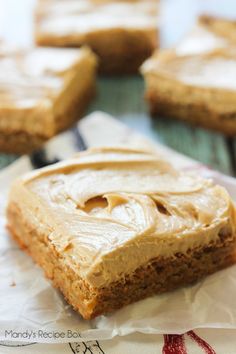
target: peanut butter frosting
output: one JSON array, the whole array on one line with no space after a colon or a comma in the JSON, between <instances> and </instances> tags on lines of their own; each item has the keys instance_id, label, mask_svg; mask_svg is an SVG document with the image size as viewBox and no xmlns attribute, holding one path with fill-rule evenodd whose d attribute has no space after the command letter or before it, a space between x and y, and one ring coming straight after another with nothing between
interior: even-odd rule
<instances>
[{"instance_id":1,"label":"peanut butter frosting","mask_svg":"<svg viewBox=\"0 0 236 354\"><path fill-rule=\"evenodd\" d=\"M190 33L185 36L175 47L172 51L165 51L157 52L148 60L143 65L142 70L144 74L151 72L155 75L155 72L168 78L182 82L188 85L213 88L217 88L231 90L235 90L234 76L236 72L236 52L234 47L236 22L229 19L206 16L200 16L198 22Z\"/></svg>"},{"instance_id":2,"label":"peanut butter frosting","mask_svg":"<svg viewBox=\"0 0 236 354\"><path fill-rule=\"evenodd\" d=\"M0 51L0 82L1 88L0 97L2 105L8 105L8 104L22 107L34 105L44 98L49 98L57 94L62 87L64 82L66 73L76 66L85 53L85 50L71 50L40 48L31 49L23 51L19 50L5 50L1 48Z\"/></svg>"},{"instance_id":3,"label":"peanut butter frosting","mask_svg":"<svg viewBox=\"0 0 236 354\"><path fill-rule=\"evenodd\" d=\"M23 198L25 207L24 215L27 214L34 226L48 238L67 265L74 268L79 275L95 287L103 287L134 271L154 258L162 257L166 258L173 257L178 253L185 253L216 242L225 233L234 235L236 222L234 205L225 189L206 179L174 169L169 163L161 159L156 153L120 148L96 148L80 154L74 158L47 168L32 172L16 183L11 194L12 201Z\"/></svg>"},{"instance_id":4,"label":"peanut butter frosting","mask_svg":"<svg viewBox=\"0 0 236 354\"><path fill-rule=\"evenodd\" d=\"M157 1L155 0L118 1L98 0L83 0L79 1L75 0L64 0L59 2L52 0L50 1L44 1L38 6L37 17L38 19L37 28L41 35L52 35L56 37L72 35L70 36L80 35L82 41L84 34L101 30L126 28L129 29L157 29Z\"/></svg>"},{"instance_id":5,"label":"peanut butter frosting","mask_svg":"<svg viewBox=\"0 0 236 354\"><path fill-rule=\"evenodd\" d=\"M142 69L143 74L148 74L159 75L163 77L183 83L186 85L204 88L221 89L228 91L236 91L236 83L234 79L236 76L236 52L232 49L228 49L227 52L223 49L219 49L206 54L179 56L173 51L163 51L155 54L143 64Z\"/></svg>"},{"instance_id":6,"label":"peanut butter frosting","mask_svg":"<svg viewBox=\"0 0 236 354\"><path fill-rule=\"evenodd\" d=\"M49 134L54 132L54 121L53 119L54 105L59 98L61 106L68 93L69 86L73 78L81 68L86 71L86 66L95 59L90 50L86 48L78 49L57 49L45 48L19 49L8 48L3 45L0 48L0 100L1 104L0 111L0 128L6 129L9 125L9 130L13 131L17 129L40 133L41 130L47 130ZM82 79L77 85L83 85Z\"/></svg>"},{"instance_id":7,"label":"peanut butter frosting","mask_svg":"<svg viewBox=\"0 0 236 354\"><path fill-rule=\"evenodd\" d=\"M225 38L216 34L208 28L199 23L194 28L188 35L184 37L180 43L176 46L175 51L178 55L191 55L196 54L209 53L210 51L229 46L229 41Z\"/></svg>"},{"instance_id":8,"label":"peanut butter frosting","mask_svg":"<svg viewBox=\"0 0 236 354\"><path fill-rule=\"evenodd\" d=\"M215 49L225 48L226 52L231 46L235 47L234 46L236 39L235 34L236 22L229 19L204 15L200 16L198 22L190 33L185 36L175 48L177 55L188 55L195 54L208 53Z\"/></svg>"}]
</instances>

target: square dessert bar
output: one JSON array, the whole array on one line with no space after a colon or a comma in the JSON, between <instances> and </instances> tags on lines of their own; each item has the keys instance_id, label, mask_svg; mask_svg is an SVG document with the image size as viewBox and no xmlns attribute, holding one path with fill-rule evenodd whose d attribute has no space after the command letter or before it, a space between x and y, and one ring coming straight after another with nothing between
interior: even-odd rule
<instances>
[{"instance_id":1,"label":"square dessert bar","mask_svg":"<svg viewBox=\"0 0 236 354\"><path fill-rule=\"evenodd\" d=\"M35 39L37 44L43 46L70 47L79 47L86 44L97 54L100 59L100 71L106 74L124 74L137 72L143 61L151 55L153 51L158 45L158 1L156 0L90 0L44 0L40 0L36 12Z\"/></svg>"},{"instance_id":2,"label":"square dessert bar","mask_svg":"<svg viewBox=\"0 0 236 354\"><path fill-rule=\"evenodd\" d=\"M133 302L158 293L162 293L194 282L207 275L234 263L236 259L236 213L234 204L225 189L208 180L178 171L154 153L127 149L109 148L101 148L86 151L73 158L46 168L34 171L17 180L12 187L7 211L8 227L12 236L18 243L44 270L47 277L51 279L54 286L60 289L69 303L86 319L110 312Z\"/></svg>"},{"instance_id":3,"label":"square dessert bar","mask_svg":"<svg viewBox=\"0 0 236 354\"><path fill-rule=\"evenodd\" d=\"M3 45L0 48L0 85L1 89L0 96L0 151L14 153L27 153L37 148L48 139L63 130L71 126L83 113L94 93L95 85L96 63L96 57L88 48L74 49L64 49L36 48L21 50L8 48Z\"/></svg>"},{"instance_id":4,"label":"square dessert bar","mask_svg":"<svg viewBox=\"0 0 236 354\"><path fill-rule=\"evenodd\" d=\"M235 136L236 132L236 87L234 83L236 75L236 37L235 32L236 26L236 22L231 20L204 15L200 17L194 29L172 50L164 50L156 51L142 66L141 71L145 79L146 85L146 98L149 104L151 114L180 119L190 123L221 132L229 136Z\"/></svg>"},{"instance_id":5,"label":"square dessert bar","mask_svg":"<svg viewBox=\"0 0 236 354\"><path fill-rule=\"evenodd\" d=\"M176 118L209 129L218 131L230 136L236 136L236 86L235 82L236 74L236 50L227 46L227 50L223 48L209 52L190 55L180 55L173 50L163 50L155 54L148 60L143 65L141 70L145 78L146 86L146 98L149 104L151 114L154 116L160 115L165 117Z\"/></svg>"}]
</instances>

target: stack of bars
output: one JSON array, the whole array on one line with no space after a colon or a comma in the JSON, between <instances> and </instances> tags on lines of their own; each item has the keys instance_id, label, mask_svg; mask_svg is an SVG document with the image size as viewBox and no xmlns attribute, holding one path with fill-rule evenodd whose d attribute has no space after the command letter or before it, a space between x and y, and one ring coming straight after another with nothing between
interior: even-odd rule
<instances>
[{"instance_id":1,"label":"stack of bars","mask_svg":"<svg viewBox=\"0 0 236 354\"><path fill-rule=\"evenodd\" d=\"M159 43L158 34L158 0L79 0L40 0L36 12L36 20L35 39L37 44L41 46L76 47L83 45L88 45L98 56L100 60L100 72L107 74L118 74L133 73L137 72L144 60L150 56Z\"/></svg>"},{"instance_id":2,"label":"stack of bars","mask_svg":"<svg viewBox=\"0 0 236 354\"><path fill-rule=\"evenodd\" d=\"M236 34L236 22L225 19L207 16L202 16L199 20L198 24L194 29L181 43L171 50L161 50L153 54L153 56L144 63L141 70L146 82L146 98L149 104L152 116L160 115L166 117L177 118L203 127L221 132L229 136L236 136Z\"/></svg>"}]
</instances>

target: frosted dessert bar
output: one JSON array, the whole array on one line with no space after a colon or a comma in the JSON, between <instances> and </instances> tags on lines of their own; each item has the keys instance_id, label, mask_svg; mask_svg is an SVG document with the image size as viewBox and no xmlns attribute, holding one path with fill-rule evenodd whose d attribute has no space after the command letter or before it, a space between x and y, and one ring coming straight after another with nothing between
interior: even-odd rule
<instances>
[{"instance_id":1,"label":"frosted dessert bar","mask_svg":"<svg viewBox=\"0 0 236 354\"><path fill-rule=\"evenodd\" d=\"M36 9L35 32L35 39L37 44L41 46L70 47L79 47L84 44L89 46L99 57L100 71L106 74L128 74L137 72L143 61L150 56L159 43L158 4L158 0L129 0L125 1L119 0L115 1L109 0L44 0L40 0Z\"/></svg>"},{"instance_id":2,"label":"frosted dessert bar","mask_svg":"<svg viewBox=\"0 0 236 354\"><path fill-rule=\"evenodd\" d=\"M31 172L17 180L12 187L7 211L8 227L12 236L18 243L42 268L55 287L61 290L68 302L87 320L102 314L111 312L128 304L155 294L166 292L195 282L205 276L234 263L236 259L235 246L236 229L235 206L225 189L208 180L175 169L168 163L153 153L128 149L108 148L99 148L80 153L75 157L52 166Z\"/></svg>"},{"instance_id":3,"label":"frosted dessert bar","mask_svg":"<svg viewBox=\"0 0 236 354\"><path fill-rule=\"evenodd\" d=\"M97 62L95 55L88 48L74 49L41 48L23 49L6 48L3 44L0 49L0 151L14 153L27 153L39 147L50 138L59 132L70 127L74 122L80 118L94 94L95 84L95 78Z\"/></svg>"}]
</instances>

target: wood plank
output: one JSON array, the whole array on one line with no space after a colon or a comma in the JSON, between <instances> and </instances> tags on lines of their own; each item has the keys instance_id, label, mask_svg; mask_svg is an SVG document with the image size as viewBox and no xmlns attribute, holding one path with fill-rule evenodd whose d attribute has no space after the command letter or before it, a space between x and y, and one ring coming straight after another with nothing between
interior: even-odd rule
<instances>
[{"instance_id":1,"label":"wood plank","mask_svg":"<svg viewBox=\"0 0 236 354\"><path fill-rule=\"evenodd\" d=\"M182 122L164 118L153 120L153 126L156 133L162 142L176 150L189 156L213 168L230 175L233 171L226 141L222 135L212 132L210 132L200 128L192 126Z\"/></svg>"},{"instance_id":2,"label":"wood plank","mask_svg":"<svg viewBox=\"0 0 236 354\"><path fill-rule=\"evenodd\" d=\"M190 126L182 122L162 118L156 119L151 119L147 111L147 108L143 99L144 90L144 86L142 78L138 77L108 78L100 78L98 84L98 96L90 108L90 112L94 110L102 110L113 115L119 119L142 133L159 141L176 150L208 165L211 167L227 174L232 174L233 172L226 142L224 138L221 134L212 133L202 129Z\"/></svg>"}]
</instances>

